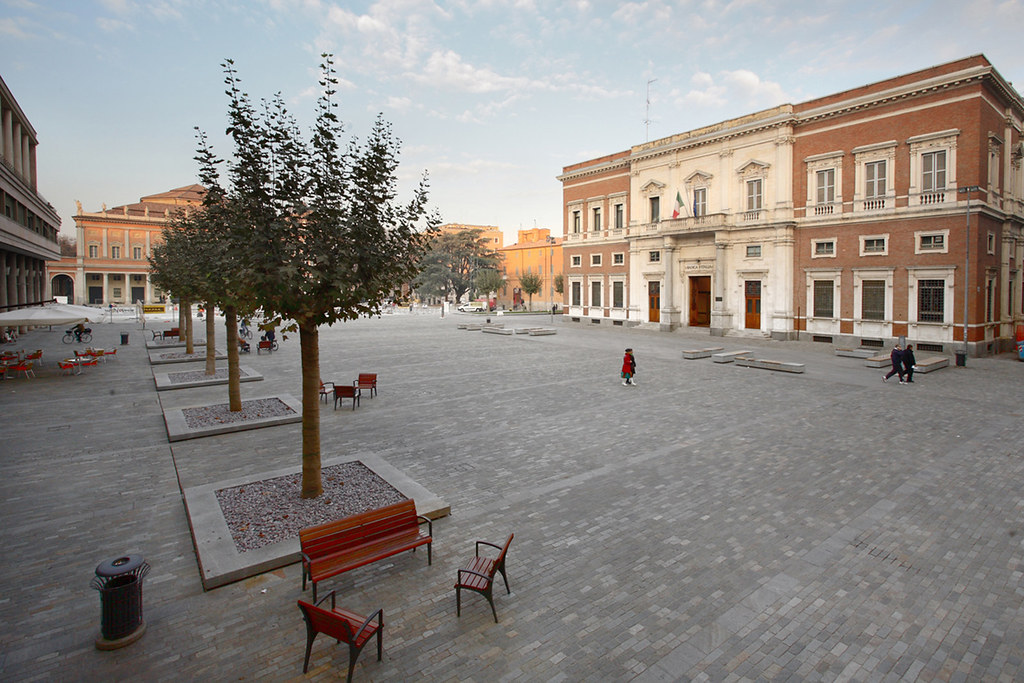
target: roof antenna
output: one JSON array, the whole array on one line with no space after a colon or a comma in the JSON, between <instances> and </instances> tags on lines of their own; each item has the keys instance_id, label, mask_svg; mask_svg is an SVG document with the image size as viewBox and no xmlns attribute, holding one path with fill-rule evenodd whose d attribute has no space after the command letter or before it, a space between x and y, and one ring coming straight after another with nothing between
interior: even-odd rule
<instances>
[{"instance_id":1,"label":"roof antenna","mask_svg":"<svg viewBox=\"0 0 1024 683\"><path fill-rule=\"evenodd\" d=\"M644 121L645 127L645 141L649 141L649 126L651 122L649 115L650 111L650 86L652 83L657 81L657 79L651 79L647 81L646 113Z\"/></svg>"}]
</instances>

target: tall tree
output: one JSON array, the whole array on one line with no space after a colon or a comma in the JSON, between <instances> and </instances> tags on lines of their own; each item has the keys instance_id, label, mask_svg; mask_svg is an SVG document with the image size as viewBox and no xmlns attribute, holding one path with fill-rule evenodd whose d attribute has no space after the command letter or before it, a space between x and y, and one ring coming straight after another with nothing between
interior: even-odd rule
<instances>
[{"instance_id":1,"label":"tall tree","mask_svg":"<svg viewBox=\"0 0 1024 683\"><path fill-rule=\"evenodd\" d=\"M236 231L244 226L251 248L239 247L238 254L253 299L265 313L299 331L302 373L302 497L309 498L321 495L319 409L319 326L378 312L382 301L397 287L415 276L426 237L440 221L428 208L425 174L407 204L397 202L398 141L392 134L390 126L379 117L365 143L350 142L343 150L341 141L342 125L337 115L336 78L332 56L324 54L314 128L307 142L279 95L258 114L241 88L232 62L225 63L231 137L236 151L225 201L231 208Z\"/></svg>"},{"instance_id":2,"label":"tall tree","mask_svg":"<svg viewBox=\"0 0 1024 683\"><path fill-rule=\"evenodd\" d=\"M474 281L474 285L477 291L484 294L489 297L491 292L497 292L502 289L505 284L504 276L496 270L488 268L488 269L479 270L476 274Z\"/></svg>"},{"instance_id":3,"label":"tall tree","mask_svg":"<svg viewBox=\"0 0 1024 683\"><path fill-rule=\"evenodd\" d=\"M521 290L529 296L529 309L532 310L532 296L540 292L543 286L543 277L539 274L528 271L520 275L519 279Z\"/></svg>"},{"instance_id":4,"label":"tall tree","mask_svg":"<svg viewBox=\"0 0 1024 683\"><path fill-rule=\"evenodd\" d=\"M500 257L497 252L490 248L477 231L465 230L457 232L447 232L438 234L430 243L420 263L420 274L417 280L419 287L429 295L438 295L458 301L473 288L476 272L485 269L497 269L500 264Z\"/></svg>"}]
</instances>

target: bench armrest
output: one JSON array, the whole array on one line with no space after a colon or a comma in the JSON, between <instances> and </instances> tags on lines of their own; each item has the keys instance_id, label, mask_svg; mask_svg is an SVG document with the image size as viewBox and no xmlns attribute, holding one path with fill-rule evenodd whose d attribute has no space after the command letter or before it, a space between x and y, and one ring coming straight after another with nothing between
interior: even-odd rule
<instances>
[{"instance_id":1,"label":"bench armrest","mask_svg":"<svg viewBox=\"0 0 1024 683\"><path fill-rule=\"evenodd\" d=\"M314 605L318 607L329 598L331 602L331 609L333 610L335 607L335 592L333 590L318 601Z\"/></svg>"},{"instance_id":2,"label":"bench armrest","mask_svg":"<svg viewBox=\"0 0 1024 683\"><path fill-rule=\"evenodd\" d=\"M500 550L502 549L502 546L492 543L484 541L476 541L476 556L479 557L479 553L480 545L485 545Z\"/></svg>"},{"instance_id":3,"label":"bench armrest","mask_svg":"<svg viewBox=\"0 0 1024 683\"><path fill-rule=\"evenodd\" d=\"M356 642L358 642L363 633L369 626L371 622L376 618L378 621L378 628L383 627L383 609L381 608L367 617L367 618L360 627L352 639Z\"/></svg>"},{"instance_id":4,"label":"bench armrest","mask_svg":"<svg viewBox=\"0 0 1024 683\"><path fill-rule=\"evenodd\" d=\"M422 515L417 516L418 521L418 525L422 525L425 522L428 526L428 535L432 537L432 520Z\"/></svg>"}]
</instances>

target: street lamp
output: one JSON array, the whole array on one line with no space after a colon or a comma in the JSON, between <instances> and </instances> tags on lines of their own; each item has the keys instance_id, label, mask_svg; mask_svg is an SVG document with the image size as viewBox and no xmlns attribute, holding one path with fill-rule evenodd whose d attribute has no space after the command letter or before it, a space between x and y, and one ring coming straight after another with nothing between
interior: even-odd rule
<instances>
[{"instance_id":1,"label":"street lamp","mask_svg":"<svg viewBox=\"0 0 1024 683\"><path fill-rule=\"evenodd\" d=\"M962 359L958 358L957 364L966 366L966 361L968 349L968 330L969 320L968 316L969 298L969 273L970 251L970 210L971 192L979 191L980 187L976 185L973 185L959 188L958 192L966 195L966 216L965 239L965 267L964 282L963 341L964 345Z\"/></svg>"}]
</instances>

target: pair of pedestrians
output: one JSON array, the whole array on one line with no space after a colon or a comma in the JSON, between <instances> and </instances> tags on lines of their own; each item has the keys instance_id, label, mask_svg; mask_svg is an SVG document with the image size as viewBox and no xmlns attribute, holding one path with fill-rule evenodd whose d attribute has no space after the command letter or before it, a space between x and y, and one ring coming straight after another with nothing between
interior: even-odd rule
<instances>
[{"instance_id":1,"label":"pair of pedestrians","mask_svg":"<svg viewBox=\"0 0 1024 683\"><path fill-rule=\"evenodd\" d=\"M625 386L637 386L634 377L636 370L636 362L635 357L631 348L626 348L622 365L621 375L623 379L622 384Z\"/></svg>"},{"instance_id":2,"label":"pair of pedestrians","mask_svg":"<svg viewBox=\"0 0 1024 683\"><path fill-rule=\"evenodd\" d=\"M916 359L914 355L912 344L908 344L905 349L901 349L900 345L896 344L891 352L890 357L892 368L883 378L883 382L887 382L893 375L898 374L899 378L899 384L913 383L914 366L916 363Z\"/></svg>"}]
</instances>

